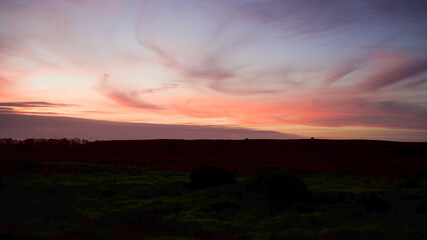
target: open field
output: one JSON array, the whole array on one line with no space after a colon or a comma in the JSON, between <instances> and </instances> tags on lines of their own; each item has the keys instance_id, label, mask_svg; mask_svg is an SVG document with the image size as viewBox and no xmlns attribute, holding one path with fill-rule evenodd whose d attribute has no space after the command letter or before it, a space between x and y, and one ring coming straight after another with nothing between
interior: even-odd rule
<instances>
[{"instance_id":1,"label":"open field","mask_svg":"<svg viewBox=\"0 0 427 240\"><path fill-rule=\"evenodd\" d=\"M372 153L375 157L392 156L389 165L397 166L403 155L407 163L397 170L408 168L399 176L379 176L364 165L379 163L365 161L353 162L354 168L337 171L338 167L327 171L330 162L325 162L326 166L311 165L324 156L321 148L316 156L308 151L307 155L315 156L316 160L305 164L300 161L288 166L305 183L312 196L312 202L308 205L295 204L285 208L280 208L252 192L247 191L247 186L252 177L246 173L261 169L266 165L258 160L259 165L248 167L242 159L225 165L226 161L219 161L214 165L220 165L232 171L245 173L237 175L235 184L195 189L190 186L190 169L210 162L195 162L196 157L208 159L221 155L223 160L231 156L238 157L240 153L228 153L223 148L217 156L200 147L194 148L195 155L191 157L188 171L167 170L168 167L185 168L181 157L188 154L183 146L179 155L175 150L164 151L167 161L154 161L163 152L152 147L143 154L137 151L128 153L146 161L124 161L126 154L120 155L123 148L117 147L93 148L89 151L87 146L58 146L14 145L7 148L3 145L1 168L0 201L0 237L15 239L311 239L427 239L427 179L422 175L423 165L412 172L413 161L426 161L424 152L416 144L398 148L396 143L387 143L395 146L388 155L382 150ZM251 150L252 152L240 154L246 159L260 157L265 150ZM282 166L278 159L280 154L271 150L272 162ZM361 156L368 155L362 146L357 153L349 153ZM330 155L341 157L345 154L339 152ZM385 167L377 172L388 174ZM286 153L281 155L289 162ZM122 162L112 162L113 157ZM300 154L300 159L305 158L305 154ZM264 152L264 156L269 156L269 152ZM52 158L60 156L61 160ZM298 154L295 149L292 154Z\"/></svg>"},{"instance_id":2,"label":"open field","mask_svg":"<svg viewBox=\"0 0 427 240\"><path fill-rule=\"evenodd\" d=\"M59 140L34 142L29 140L21 144L0 144L0 157L3 163L15 163L31 161L50 162L76 162L160 170L175 170L191 172L200 167L207 164L220 166L237 175L246 176L267 166L279 166L292 173L354 173L371 176L392 178L407 177L416 178L418 174L426 178L427 164L427 143L411 143L361 140L312 140L308 139L294 140L254 140L153 140L131 141L102 141L79 144Z\"/></svg>"}]
</instances>

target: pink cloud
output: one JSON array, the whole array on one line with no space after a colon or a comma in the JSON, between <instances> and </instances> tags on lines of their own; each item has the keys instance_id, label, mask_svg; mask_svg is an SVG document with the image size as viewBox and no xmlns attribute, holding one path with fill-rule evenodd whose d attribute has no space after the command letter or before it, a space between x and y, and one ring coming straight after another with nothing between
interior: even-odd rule
<instances>
[{"instance_id":1,"label":"pink cloud","mask_svg":"<svg viewBox=\"0 0 427 240\"><path fill-rule=\"evenodd\" d=\"M423 107L412 104L405 103L401 103L397 101L381 101L357 99L351 99L347 100L339 99L328 99L321 101L314 101L299 104L307 107L300 112L296 111L291 111L288 118L280 117L276 118L283 124L290 124L331 127L348 126L372 127L393 128L424 129L427 127L427 110Z\"/></svg>"},{"instance_id":2,"label":"pink cloud","mask_svg":"<svg viewBox=\"0 0 427 240\"><path fill-rule=\"evenodd\" d=\"M311 99L300 96L292 100L290 99L275 103L271 102L251 102L237 101L232 98L194 98L186 104L182 103L178 103L174 108L180 113L191 117L212 119L219 118L228 119L238 124L260 126L272 124L281 125L299 125L333 127L351 126L368 127L397 128L418 129L424 129L427 125L427 110L421 106L414 104L404 103L399 101L356 98L337 98L332 97L317 99Z\"/></svg>"},{"instance_id":3,"label":"pink cloud","mask_svg":"<svg viewBox=\"0 0 427 240\"><path fill-rule=\"evenodd\" d=\"M366 79L360 83L360 87L364 90L373 91L401 82L408 80L408 78L415 77L419 75L427 72L427 58L400 54L382 54L374 56L374 66L373 74ZM419 84L423 83L425 81L423 80L415 83L411 83L411 86L415 87Z\"/></svg>"},{"instance_id":4,"label":"pink cloud","mask_svg":"<svg viewBox=\"0 0 427 240\"><path fill-rule=\"evenodd\" d=\"M117 89L110 84L108 80L109 76L108 74L104 74L102 79L97 89L100 93L114 101L119 104L123 106L135 108L148 109L161 109L161 107L155 105L150 103L148 103L140 99L139 100L139 95L137 91L122 91Z\"/></svg>"},{"instance_id":5,"label":"pink cloud","mask_svg":"<svg viewBox=\"0 0 427 240\"><path fill-rule=\"evenodd\" d=\"M360 58L347 60L346 62L340 64L333 69L326 77L323 81L323 85L324 87L328 87L337 82L341 80L346 76L360 69L361 67L360 65L368 59L365 55L363 58L361 56Z\"/></svg>"}]
</instances>

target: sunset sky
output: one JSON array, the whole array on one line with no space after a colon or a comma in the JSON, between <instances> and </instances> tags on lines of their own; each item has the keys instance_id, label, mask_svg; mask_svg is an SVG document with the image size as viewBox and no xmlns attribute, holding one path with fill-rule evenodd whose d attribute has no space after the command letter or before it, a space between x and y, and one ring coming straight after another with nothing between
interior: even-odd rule
<instances>
[{"instance_id":1,"label":"sunset sky","mask_svg":"<svg viewBox=\"0 0 427 240\"><path fill-rule=\"evenodd\" d=\"M208 138L298 138L367 139L406 141L427 141L427 1L422 0L192 0L0 0L0 137L26 138L33 137L77 137L95 139Z\"/></svg>"}]
</instances>

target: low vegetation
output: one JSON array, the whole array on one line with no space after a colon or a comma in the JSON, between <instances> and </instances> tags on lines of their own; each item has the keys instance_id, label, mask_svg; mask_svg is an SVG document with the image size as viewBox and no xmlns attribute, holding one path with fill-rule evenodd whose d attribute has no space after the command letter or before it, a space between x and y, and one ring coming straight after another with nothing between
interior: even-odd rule
<instances>
[{"instance_id":1,"label":"low vegetation","mask_svg":"<svg viewBox=\"0 0 427 240\"><path fill-rule=\"evenodd\" d=\"M12 173L1 175L0 206L0 237L45 239L261 239L427 239L427 230L424 225L427 221L427 180L420 179L408 185L406 180L369 177L352 174L301 174L297 176L305 184L307 192L302 193L305 199L310 194L311 201L299 199L284 206L278 205L272 200L257 191L249 191L254 185L254 177L237 177L235 183L199 188L191 187L190 173L175 171L159 171L131 168L67 162L68 163L29 163L24 168L50 169L47 171L34 171L26 174ZM278 199L289 199L279 194Z\"/></svg>"}]
</instances>

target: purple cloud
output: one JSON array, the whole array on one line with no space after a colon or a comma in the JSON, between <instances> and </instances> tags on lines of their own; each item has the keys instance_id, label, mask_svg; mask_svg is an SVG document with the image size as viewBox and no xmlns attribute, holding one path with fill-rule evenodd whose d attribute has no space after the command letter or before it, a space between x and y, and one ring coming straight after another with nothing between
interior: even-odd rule
<instances>
[{"instance_id":1,"label":"purple cloud","mask_svg":"<svg viewBox=\"0 0 427 240\"><path fill-rule=\"evenodd\" d=\"M415 21L420 21L419 32L422 28L422 22L427 21L427 3L423 0L402 1L398 0L363 0L357 1L327 0L321 1L313 0L291 1L276 0L254 1L244 1L233 0L224 2L225 6L234 9L236 14L264 23L273 24L284 29L291 30L304 34L312 34L337 31L350 31L365 24L394 24L392 23L405 24L412 23Z\"/></svg>"},{"instance_id":2,"label":"purple cloud","mask_svg":"<svg viewBox=\"0 0 427 240\"><path fill-rule=\"evenodd\" d=\"M419 75L427 72L427 58L422 57L392 55L390 56L386 56L379 62L380 66L376 73L372 76L364 80L359 86L366 90L373 91L403 81L408 80L408 78L415 77ZM423 83L424 80L411 84L415 87L419 84Z\"/></svg>"},{"instance_id":3,"label":"purple cloud","mask_svg":"<svg viewBox=\"0 0 427 240\"><path fill-rule=\"evenodd\" d=\"M223 127L187 125L150 124L142 123L130 123L92 120L76 118L9 114L0 114L0 127L1 137L24 138L72 138L77 137L92 140L117 140L148 139L242 139L246 138L257 139L293 139L302 137L294 135L271 131L264 131L241 128Z\"/></svg>"},{"instance_id":4,"label":"purple cloud","mask_svg":"<svg viewBox=\"0 0 427 240\"><path fill-rule=\"evenodd\" d=\"M13 107L26 107L30 108L39 107L58 107L71 106L73 105L65 104L60 104L45 102L2 102L1 101L0 106Z\"/></svg>"},{"instance_id":5,"label":"purple cloud","mask_svg":"<svg viewBox=\"0 0 427 240\"><path fill-rule=\"evenodd\" d=\"M155 53L161 64L173 70L179 74L186 80L194 84L203 84L212 90L223 93L239 95L271 93L273 90L254 89L246 88L239 86L233 86L233 80L241 78L239 71L243 66L231 66L225 62L227 58L241 47L250 44L255 34L251 32L236 34L231 37L225 34L234 18L226 14L215 20L216 24L211 25L212 32L198 41L198 45L194 46L186 46L192 51L198 51L192 58L185 57L186 53L175 51L162 45L160 41L156 40L157 34L155 27L155 19L151 19L155 13L156 8L152 7L156 2L150 1L146 1L140 14L136 30L136 39L140 46ZM201 36L195 36L196 40Z\"/></svg>"}]
</instances>

